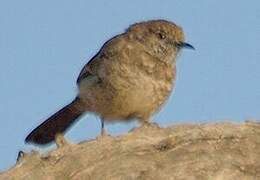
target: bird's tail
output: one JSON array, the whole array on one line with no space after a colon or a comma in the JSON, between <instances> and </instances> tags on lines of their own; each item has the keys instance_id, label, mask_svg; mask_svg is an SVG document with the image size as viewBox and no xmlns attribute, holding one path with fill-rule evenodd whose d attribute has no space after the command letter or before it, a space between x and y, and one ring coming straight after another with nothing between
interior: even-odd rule
<instances>
[{"instance_id":1,"label":"bird's tail","mask_svg":"<svg viewBox=\"0 0 260 180\"><path fill-rule=\"evenodd\" d=\"M81 107L79 98L77 96L71 103L64 107L49 118L37 127L26 137L25 142L30 143L32 143L42 145L47 144L55 140L55 136L58 134L65 132L84 112L84 111Z\"/></svg>"}]
</instances>

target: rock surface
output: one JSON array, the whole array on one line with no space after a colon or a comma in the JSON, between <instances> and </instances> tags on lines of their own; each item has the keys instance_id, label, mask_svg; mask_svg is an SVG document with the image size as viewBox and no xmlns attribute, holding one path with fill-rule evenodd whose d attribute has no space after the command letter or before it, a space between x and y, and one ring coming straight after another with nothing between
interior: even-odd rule
<instances>
[{"instance_id":1,"label":"rock surface","mask_svg":"<svg viewBox=\"0 0 260 180\"><path fill-rule=\"evenodd\" d=\"M153 127L144 127L135 129L125 135L116 137L103 137L96 140L85 142L78 144L66 144L51 152L45 155L41 155L35 152L24 154L22 156L15 166L7 171L0 174L0 179L7 180L11 179L38 180L70 179L121 180L135 180L142 179L157 180L159 179L186 180L255 180L260 179L260 123L247 122L240 124L225 123L194 125L179 125L166 128Z\"/></svg>"}]
</instances>

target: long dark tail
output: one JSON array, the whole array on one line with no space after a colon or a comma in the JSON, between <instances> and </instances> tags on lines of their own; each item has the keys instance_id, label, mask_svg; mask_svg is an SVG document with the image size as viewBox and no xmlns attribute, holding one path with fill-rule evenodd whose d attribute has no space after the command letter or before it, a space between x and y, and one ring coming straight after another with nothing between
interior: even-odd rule
<instances>
[{"instance_id":1,"label":"long dark tail","mask_svg":"<svg viewBox=\"0 0 260 180\"><path fill-rule=\"evenodd\" d=\"M79 116L81 116L84 112L80 106L79 98L74 99L71 103L64 107L49 118L37 127L26 137L25 142L43 145L52 142L57 134L63 133L77 120Z\"/></svg>"}]
</instances>

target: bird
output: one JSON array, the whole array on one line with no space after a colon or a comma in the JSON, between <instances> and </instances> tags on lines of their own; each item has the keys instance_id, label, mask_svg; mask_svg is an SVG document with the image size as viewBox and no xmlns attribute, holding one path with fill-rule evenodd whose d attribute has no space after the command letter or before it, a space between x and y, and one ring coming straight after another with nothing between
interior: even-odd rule
<instances>
[{"instance_id":1,"label":"bird","mask_svg":"<svg viewBox=\"0 0 260 180\"><path fill-rule=\"evenodd\" d=\"M134 119L138 120L143 125L149 125L151 122L151 117L162 108L172 91L175 85L176 77L176 59L181 49L185 48L194 49L192 45L184 41L184 33L181 27L170 21L162 19L149 20L138 22L131 25L123 32L106 41L94 57L89 60L87 64L83 67L76 81L78 89L77 95L73 101L58 111L37 127L26 137L25 142L40 145L45 145L53 142L58 135L62 135L84 114L90 112L95 114L101 118L101 135L106 134L104 127L104 122L128 122Z\"/></svg>"}]
</instances>

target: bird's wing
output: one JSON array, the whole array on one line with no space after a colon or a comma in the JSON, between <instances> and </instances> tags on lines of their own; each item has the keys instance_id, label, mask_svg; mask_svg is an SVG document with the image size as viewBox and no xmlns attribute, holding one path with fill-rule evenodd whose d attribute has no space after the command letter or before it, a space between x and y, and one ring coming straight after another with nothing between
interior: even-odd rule
<instances>
[{"instance_id":1,"label":"bird's wing","mask_svg":"<svg viewBox=\"0 0 260 180\"><path fill-rule=\"evenodd\" d=\"M77 84L79 85L82 79L83 79L90 75L97 75L97 69L99 68L98 66L102 63L99 61L105 61L103 60L113 58L111 57L117 53L115 49L112 50L113 51L113 55L111 54L111 48L109 47L112 47L111 44L115 44L119 42L120 40L121 35L118 35L114 37L105 42L104 44L98 53L93 57L91 59L82 69L77 79Z\"/></svg>"},{"instance_id":2,"label":"bird's wing","mask_svg":"<svg viewBox=\"0 0 260 180\"><path fill-rule=\"evenodd\" d=\"M92 59L91 57L91 59L82 69L78 77L76 83L77 81L78 86L80 82L80 81L90 75L94 73L92 71L91 73L91 68L92 64L95 64L92 62L99 61L100 61L100 58L97 58L99 54L98 52Z\"/></svg>"}]
</instances>

